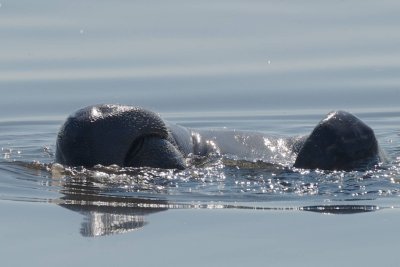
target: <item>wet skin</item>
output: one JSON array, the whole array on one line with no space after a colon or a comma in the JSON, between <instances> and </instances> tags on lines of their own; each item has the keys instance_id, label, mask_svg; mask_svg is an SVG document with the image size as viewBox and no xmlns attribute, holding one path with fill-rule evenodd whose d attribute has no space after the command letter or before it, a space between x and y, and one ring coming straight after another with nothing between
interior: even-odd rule
<instances>
[{"instance_id":1,"label":"wet skin","mask_svg":"<svg viewBox=\"0 0 400 267\"><path fill-rule=\"evenodd\" d=\"M191 129L167 122L154 112L132 106L110 105L96 105L83 108L68 117L58 133L56 145L56 162L66 165L91 167L97 164L139 167L143 166L170 169L183 169L187 167L185 158L191 155L206 156L211 153L235 155L246 158L250 156L259 157L273 153L290 154L296 156L294 167L307 169L346 170L369 168L380 162L382 158L376 138L372 129L352 114L343 111L331 112L317 125L308 137L270 138L260 133L229 131L212 131ZM270 148L269 144L274 144L274 151Z\"/></svg>"}]
</instances>

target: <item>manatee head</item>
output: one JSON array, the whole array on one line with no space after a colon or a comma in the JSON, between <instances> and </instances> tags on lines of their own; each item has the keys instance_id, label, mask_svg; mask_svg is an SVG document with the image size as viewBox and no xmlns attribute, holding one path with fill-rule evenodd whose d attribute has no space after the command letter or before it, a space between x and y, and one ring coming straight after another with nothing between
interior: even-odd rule
<instances>
[{"instance_id":1,"label":"manatee head","mask_svg":"<svg viewBox=\"0 0 400 267\"><path fill-rule=\"evenodd\" d=\"M164 122L156 113L137 107L117 105L104 105L89 106L79 110L67 118L60 130L57 137L56 148L56 161L62 164L72 166L83 166L90 167L98 164L107 165L116 164L122 166L170 168L185 169L185 164L182 153L178 149L172 136L169 132Z\"/></svg>"},{"instance_id":2,"label":"manatee head","mask_svg":"<svg viewBox=\"0 0 400 267\"><path fill-rule=\"evenodd\" d=\"M372 166L378 163L380 159L379 152L378 143L372 129L359 119L350 113L342 111L330 112L314 129L310 136L306 139L302 147L299 152L296 160L294 166L298 168L333 170L345 170L364 169Z\"/></svg>"}]
</instances>

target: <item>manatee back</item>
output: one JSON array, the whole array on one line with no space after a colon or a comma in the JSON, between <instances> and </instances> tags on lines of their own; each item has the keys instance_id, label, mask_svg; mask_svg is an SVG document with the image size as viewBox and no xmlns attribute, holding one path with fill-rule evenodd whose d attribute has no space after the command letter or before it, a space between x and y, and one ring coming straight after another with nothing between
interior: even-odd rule
<instances>
[{"instance_id":1,"label":"manatee back","mask_svg":"<svg viewBox=\"0 0 400 267\"><path fill-rule=\"evenodd\" d=\"M362 169L367 168L378 163L380 159L379 147L373 130L363 122L355 116L347 112L341 111L329 113L326 118L321 121L315 128L311 134L304 143L296 159L294 166L299 168L333 170L343 170Z\"/></svg>"}]
</instances>

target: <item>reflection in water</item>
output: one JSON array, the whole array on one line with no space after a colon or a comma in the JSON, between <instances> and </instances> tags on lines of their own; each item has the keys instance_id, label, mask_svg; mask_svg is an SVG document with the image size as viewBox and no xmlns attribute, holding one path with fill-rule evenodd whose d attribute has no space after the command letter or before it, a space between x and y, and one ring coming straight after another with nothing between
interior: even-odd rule
<instances>
[{"instance_id":1,"label":"reflection in water","mask_svg":"<svg viewBox=\"0 0 400 267\"><path fill-rule=\"evenodd\" d=\"M103 213L96 211L91 212L86 212L86 218L82 225L80 233L84 236L101 236L113 234L118 233L124 233L129 231L138 229L142 227L146 224L143 216L133 215L124 215Z\"/></svg>"},{"instance_id":2,"label":"reflection in water","mask_svg":"<svg viewBox=\"0 0 400 267\"><path fill-rule=\"evenodd\" d=\"M379 206L371 205L317 205L315 206L305 206L301 208L302 210L307 211L315 212L325 214L352 214L369 212L381 210Z\"/></svg>"},{"instance_id":3,"label":"reflection in water","mask_svg":"<svg viewBox=\"0 0 400 267\"><path fill-rule=\"evenodd\" d=\"M78 212L85 216L81 226L80 232L83 236L92 237L124 233L139 229L146 225L145 216L155 212L167 210L168 206L167 202L163 200L153 199L143 199L124 196L110 195L106 193L107 187L103 189L95 185L95 181L89 176L81 177L65 177L65 179L59 179L63 174L60 170L59 166L53 163L52 173L54 181L61 181L61 188L60 192L64 195L59 201L59 206Z\"/></svg>"},{"instance_id":4,"label":"reflection in water","mask_svg":"<svg viewBox=\"0 0 400 267\"><path fill-rule=\"evenodd\" d=\"M125 233L142 228L146 225L145 216L152 213L167 210L167 202L160 200L152 200L129 198L106 197L101 195L93 195L89 196L85 195L68 195L67 190L62 190L66 195L62 199L60 206L80 213L85 216L80 231L83 236L90 237L103 236L113 234Z\"/></svg>"},{"instance_id":5,"label":"reflection in water","mask_svg":"<svg viewBox=\"0 0 400 267\"><path fill-rule=\"evenodd\" d=\"M159 211L166 210L166 208L137 208L128 206L126 207L122 207L112 206L112 203L103 202L104 207L99 204L86 204L84 200L80 203L59 204L63 207L80 213L85 216L81 226L80 232L83 236L90 237L103 236L107 235L124 233L139 229L145 226L147 223L144 216L151 213ZM139 204L141 200L137 199L137 203Z\"/></svg>"},{"instance_id":6,"label":"reflection in water","mask_svg":"<svg viewBox=\"0 0 400 267\"><path fill-rule=\"evenodd\" d=\"M29 163L16 161L0 164L0 171L3 175L3 183L8 173L12 182L18 176L17 187L36 188L41 196L47 191L55 191L58 196L54 198L20 197L15 196L8 198L0 194L1 199L50 202L83 215L80 232L84 237L94 237L125 233L140 229L147 225L146 216L153 213L170 209L226 209L263 211L294 212L310 211L322 214L353 214L377 211L388 208L371 205L363 205L352 203L340 201L347 204L313 205L308 206L303 203L274 206L267 203L272 193L265 194L249 193L251 198L244 198L245 192L234 194L234 186L226 193L230 198L219 198L215 192L199 201L192 191L185 191L184 186L202 184L198 191L207 192L207 186L213 187L213 181L203 181L196 178L190 183L183 179L179 185L181 195L186 192L191 196L187 199L181 198L167 190L176 183L176 179L168 178L169 173L148 169L126 169L100 166L92 169L66 168L58 164L44 164L37 162ZM240 161L226 161L224 170L230 178L239 173L249 183L254 177L272 170L276 173L282 171L273 166L256 162L252 164ZM289 187L295 182L294 178L290 183L286 180L279 181ZM291 196L296 193L299 199L305 193L296 191L287 195ZM314 196L310 191L306 191L306 196ZM301 181L296 175L295 178L306 184L303 176ZM326 186L327 175L323 175L324 181ZM235 170L235 166L240 166L241 170ZM184 172L180 175L193 175ZM211 177L215 177L215 173L210 173ZM202 168L191 170L194 172ZM287 176L287 171L282 173ZM58 193L63 194L60 198ZM247 171L243 172L244 167ZM229 182L224 180L225 184Z\"/></svg>"}]
</instances>

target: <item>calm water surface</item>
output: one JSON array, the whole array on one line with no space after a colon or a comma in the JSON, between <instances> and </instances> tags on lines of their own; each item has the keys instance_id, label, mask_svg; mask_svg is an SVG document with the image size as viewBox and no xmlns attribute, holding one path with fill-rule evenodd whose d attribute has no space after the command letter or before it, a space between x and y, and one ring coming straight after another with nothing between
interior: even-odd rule
<instances>
[{"instance_id":1,"label":"calm water surface","mask_svg":"<svg viewBox=\"0 0 400 267\"><path fill-rule=\"evenodd\" d=\"M144 222L142 217L130 217L132 212L144 213L168 209L185 208L225 208L279 210L297 210L302 209L338 213L346 213L366 211L397 207L400 194L400 140L399 131L394 128L400 123L400 112L394 111L388 112L376 111L357 113L361 118L374 128L381 146L386 153L388 161L371 170L350 172L340 171L300 170L292 167L294 157L281 157L285 160L274 159L252 160L247 158L212 156L191 160L195 165L183 171L145 168L121 168L117 166L100 166L90 169L64 167L54 163L55 137L63 120L46 120L42 119L1 121L2 135L0 145L2 150L1 171L1 199L18 201L54 203L70 209L85 213L93 225L87 225L88 229L82 230L84 235L96 235L129 230L141 227ZM249 129L273 136L295 136L309 133L320 119L321 115L309 114L301 114L267 115L209 115L199 117L195 114L165 116L172 121L182 121L182 125L201 129L205 128L222 129L230 128L245 131ZM95 223L100 223L106 229L91 229ZM112 225L103 225L111 220L122 228ZM383 205L375 200L385 200Z\"/></svg>"},{"instance_id":2,"label":"calm water surface","mask_svg":"<svg viewBox=\"0 0 400 267\"><path fill-rule=\"evenodd\" d=\"M342 256L351 264L356 257L367 265L373 263L375 254L392 264L392 249L396 242L393 222L399 220L400 172L400 79L400 34L400 3L396 1L200 1L46 1L0 1L0 89L1 95L0 130L0 208L5 215L0 224L3 229L0 234L5 261L11 266L26 264L43 267L40 257L29 263L16 255L23 250L29 255L38 255L41 247L53 254L46 259L54 264L69 262L66 256L46 246L48 242L62 248L75 247L77 255L84 257L79 251L86 251L97 265L124 263L126 250L117 251L110 240L129 246L136 238L143 244L137 257L140 264L151 258L150 248L170 247L183 252L186 244L195 240L215 251L226 246L222 254L212 253L201 259L191 252L184 259L195 263L219 266L229 263L232 267L244 262L264 263L265 252L276 267L300 262L287 259L308 259L303 266L310 266L312 251L318 250L315 263L325 266L339 264L329 252L343 248ZM56 133L66 117L78 108L98 103L116 103L142 106L160 113L164 119L192 128L255 131L278 137L305 135L331 110L343 109L354 113L373 128L389 160L383 164L365 172L330 172L293 169L291 160L271 166L268 160L212 157L195 160L195 166L183 171L142 168L138 169L101 166L92 169L68 168L54 164ZM87 248L83 237L103 236L97 245ZM364 240L373 244L360 251L352 240ZM171 257L173 250L166 249L161 255L172 265L177 266ZM113 251L117 256L107 261L98 251ZM351 216L325 217L321 214L354 214ZM327 240L332 242L323 251L319 244ZM310 239L305 233L314 230L318 233ZM329 225L332 233L317 227ZM276 232L264 228L267 221ZM89 265L87 258L76 265ZM394 245L383 247L379 240ZM246 229L249 235L241 235L241 229ZM252 259L242 255L255 255Z\"/></svg>"}]
</instances>

